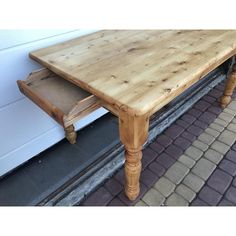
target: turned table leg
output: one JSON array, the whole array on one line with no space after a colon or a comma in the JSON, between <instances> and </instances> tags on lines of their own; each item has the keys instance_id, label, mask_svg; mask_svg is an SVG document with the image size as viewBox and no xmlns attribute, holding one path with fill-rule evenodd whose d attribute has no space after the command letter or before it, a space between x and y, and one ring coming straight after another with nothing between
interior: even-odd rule
<instances>
[{"instance_id":1,"label":"turned table leg","mask_svg":"<svg viewBox=\"0 0 236 236\"><path fill-rule=\"evenodd\" d=\"M231 99L231 97L235 88L236 84L236 65L234 65L233 68L232 72L230 73L227 82L226 80L226 84L225 88L224 93L221 98L220 101L221 107L224 108L230 103Z\"/></svg>"},{"instance_id":2,"label":"turned table leg","mask_svg":"<svg viewBox=\"0 0 236 236\"><path fill-rule=\"evenodd\" d=\"M131 200L135 200L139 194L140 190L139 181L142 165L141 163L142 153L142 147L146 140L148 135L149 117L145 116L138 117L129 115L124 112L120 112L119 118L119 122L120 138L125 147L125 192L127 197Z\"/></svg>"},{"instance_id":3,"label":"turned table leg","mask_svg":"<svg viewBox=\"0 0 236 236\"><path fill-rule=\"evenodd\" d=\"M67 139L71 144L75 144L76 142L77 135L74 129L74 127L75 126L71 125L65 128L65 135Z\"/></svg>"}]
</instances>

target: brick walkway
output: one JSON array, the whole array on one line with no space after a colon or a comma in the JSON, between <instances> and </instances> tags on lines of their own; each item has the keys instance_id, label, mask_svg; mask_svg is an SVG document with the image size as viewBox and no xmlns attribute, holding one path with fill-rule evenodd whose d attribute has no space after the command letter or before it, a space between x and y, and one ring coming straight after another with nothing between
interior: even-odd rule
<instances>
[{"instance_id":1,"label":"brick walkway","mask_svg":"<svg viewBox=\"0 0 236 236\"><path fill-rule=\"evenodd\" d=\"M188 206L186 205L197 206L236 205L236 117L236 104L235 93L231 103L226 109L222 110L219 106L217 101L222 94L224 87L224 82L217 86L199 101L179 119L167 129L152 143L143 151L141 182L141 191L140 195L136 201L132 202L125 197L123 189L124 179L124 170L122 169L87 198L81 205L86 206L127 206L131 205L142 206Z\"/></svg>"}]
</instances>

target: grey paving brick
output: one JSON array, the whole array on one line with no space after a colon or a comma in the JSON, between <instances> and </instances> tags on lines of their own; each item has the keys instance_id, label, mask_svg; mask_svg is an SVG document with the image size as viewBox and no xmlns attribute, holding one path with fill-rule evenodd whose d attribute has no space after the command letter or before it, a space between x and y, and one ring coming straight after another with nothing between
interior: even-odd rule
<instances>
[{"instance_id":1,"label":"grey paving brick","mask_svg":"<svg viewBox=\"0 0 236 236\"><path fill-rule=\"evenodd\" d=\"M183 181L184 184L190 188L195 192L197 193L202 187L204 184L205 183L204 180L194 174L190 172L185 178Z\"/></svg>"},{"instance_id":2,"label":"grey paving brick","mask_svg":"<svg viewBox=\"0 0 236 236\"><path fill-rule=\"evenodd\" d=\"M232 132L228 130L224 130L220 135L218 138L218 140L230 146L234 144L236 140L236 136L235 133Z\"/></svg>"},{"instance_id":3,"label":"grey paving brick","mask_svg":"<svg viewBox=\"0 0 236 236\"><path fill-rule=\"evenodd\" d=\"M199 140L208 145L210 145L214 142L215 138L215 137L205 132L201 134L198 138L198 140ZM213 131L214 133L214 130Z\"/></svg>"},{"instance_id":4,"label":"grey paving brick","mask_svg":"<svg viewBox=\"0 0 236 236\"><path fill-rule=\"evenodd\" d=\"M236 115L236 111L233 110L227 107L222 111L229 114L230 114L234 116Z\"/></svg>"},{"instance_id":5,"label":"grey paving brick","mask_svg":"<svg viewBox=\"0 0 236 236\"><path fill-rule=\"evenodd\" d=\"M234 204L226 199L222 199L219 204L218 206L234 206Z\"/></svg>"},{"instance_id":6,"label":"grey paving brick","mask_svg":"<svg viewBox=\"0 0 236 236\"><path fill-rule=\"evenodd\" d=\"M166 177L173 182L173 183L178 184L181 182L188 173L189 172L189 168L188 168L179 162L177 162L171 166L170 169L169 168L165 174Z\"/></svg>"},{"instance_id":7,"label":"grey paving brick","mask_svg":"<svg viewBox=\"0 0 236 236\"><path fill-rule=\"evenodd\" d=\"M154 188L160 192L163 196L168 197L173 191L174 193L174 190L176 186L174 183L173 183L168 179L164 177L161 177L156 183L154 186Z\"/></svg>"},{"instance_id":8,"label":"grey paving brick","mask_svg":"<svg viewBox=\"0 0 236 236\"><path fill-rule=\"evenodd\" d=\"M188 201L186 200L181 196L175 193L172 193L167 199L165 203L166 206L188 206Z\"/></svg>"},{"instance_id":9,"label":"grey paving brick","mask_svg":"<svg viewBox=\"0 0 236 236\"><path fill-rule=\"evenodd\" d=\"M204 158L203 158L199 160L193 168L192 171L194 174L205 180L207 180L212 173L216 167L217 166L210 161Z\"/></svg>"},{"instance_id":10,"label":"grey paving brick","mask_svg":"<svg viewBox=\"0 0 236 236\"><path fill-rule=\"evenodd\" d=\"M224 155L224 154L228 153L227 152L230 148L229 146L219 141L215 141L211 146L211 148L219 152Z\"/></svg>"},{"instance_id":11,"label":"grey paving brick","mask_svg":"<svg viewBox=\"0 0 236 236\"><path fill-rule=\"evenodd\" d=\"M229 130L235 133L236 133L236 124L235 123L231 123L227 126L227 130Z\"/></svg>"},{"instance_id":12,"label":"grey paving brick","mask_svg":"<svg viewBox=\"0 0 236 236\"><path fill-rule=\"evenodd\" d=\"M213 149L209 149L204 153L204 157L211 161L212 162L216 164L217 164L223 159L224 155L218 152Z\"/></svg>"},{"instance_id":13,"label":"grey paving brick","mask_svg":"<svg viewBox=\"0 0 236 236\"><path fill-rule=\"evenodd\" d=\"M207 150L209 146L206 144L198 140L196 140L191 144L194 146L203 151L206 151Z\"/></svg>"},{"instance_id":14,"label":"grey paving brick","mask_svg":"<svg viewBox=\"0 0 236 236\"><path fill-rule=\"evenodd\" d=\"M217 169L216 169L212 175L210 177L207 182L208 185L212 188L218 192L222 194L224 194L224 193L230 185L231 182L233 178L228 174L221 170Z\"/></svg>"},{"instance_id":15,"label":"grey paving brick","mask_svg":"<svg viewBox=\"0 0 236 236\"><path fill-rule=\"evenodd\" d=\"M230 201L235 205L236 205L236 188L232 186L227 190L225 197L226 199Z\"/></svg>"},{"instance_id":16,"label":"grey paving brick","mask_svg":"<svg viewBox=\"0 0 236 236\"><path fill-rule=\"evenodd\" d=\"M198 198L196 198L192 201L194 202L191 202L191 206L195 206L200 207L200 206L204 207L205 206L209 206L207 203Z\"/></svg>"},{"instance_id":17,"label":"grey paving brick","mask_svg":"<svg viewBox=\"0 0 236 236\"><path fill-rule=\"evenodd\" d=\"M153 188L151 188L144 196L142 199L142 201L144 201L147 205L152 206L159 206L163 204L165 200L165 197L159 192Z\"/></svg>"},{"instance_id":18,"label":"grey paving brick","mask_svg":"<svg viewBox=\"0 0 236 236\"><path fill-rule=\"evenodd\" d=\"M219 125L225 128L228 124L229 123L221 119L217 118L214 120L214 123Z\"/></svg>"},{"instance_id":19,"label":"grey paving brick","mask_svg":"<svg viewBox=\"0 0 236 236\"><path fill-rule=\"evenodd\" d=\"M206 133L214 137L215 138L217 138L220 134L220 132L215 130L216 129L214 129L207 127L209 128L205 129L204 133Z\"/></svg>"},{"instance_id":20,"label":"grey paving brick","mask_svg":"<svg viewBox=\"0 0 236 236\"><path fill-rule=\"evenodd\" d=\"M189 202L190 202L195 198L196 194L195 192L188 187L183 184L181 184L176 188L175 192L181 196L186 200Z\"/></svg>"},{"instance_id":21,"label":"grey paving brick","mask_svg":"<svg viewBox=\"0 0 236 236\"><path fill-rule=\"evenodd\" d=\"M223 120L227 122L228 123L232 121L234 117L234 115L228 113L222 112L221 115L220 113L218 117Z\"/></svg>"},{"instance_id":22,"label":"grey paving brick","mask_svg":"<svg viewBox=\"0 0 236 236\"><path fill-rule=\"evenodd\" d=\"M195 164L196 162L194 160L187 156L183 154L183 156L182 154L178 160L180 162L186 166L191 169Z\"/></svg>"},{"instance_id":23,"label":"grey paving brick","mask_svg":"<svg viewBox=\"0 0 236 236\"><path fill-rule=\"evenodd\" d=\"M213 123L209 125L209 129L210 128L219 132L222 132L224 129L224 127L216 123Z\"/></svg>"},{"instance_id":24,"label":"grey paving brick","mask_svg":"<svg viewBox=\"0 0 236 236\"><path fill-rule=\"evenodd\" d=\"M188 148L185 152L185 154L196 161L200 159L202 157L203 153L201 150L195 147L192 146Z\"/></svg>"},{"instance_id":25,"label":"grey paving brick","mask_svg":"<svg viewBox=\"0 0 236 236\"><path fill-rule=\"evenodd\" d=\"M229 105L228 104L228 108L234 111L236 111L236 101L231 101Z\"/></svg>"},{"instance_id":26,"label":"grey paving brick","mask_svg":"<svg viewBox=\"0 0 236 236\"><path fill-rule=\"evenodd\" d=\"M211 188L207 186L204 186L199 193L198 197L207 203L212 206L216 206L220 201L222 197L222 195Z\"/></svg>"},{"instance_id":27,"label":"grey paving brick","mask_svg":"<svg viewBox=\"0 0 236 236\"><path fill-rule=\"evenodd\" d=\"M135 206L142 206L140 207L148 206L144 201L140 200L138 203L137 202Z\"/></svg>"}]
</instances>

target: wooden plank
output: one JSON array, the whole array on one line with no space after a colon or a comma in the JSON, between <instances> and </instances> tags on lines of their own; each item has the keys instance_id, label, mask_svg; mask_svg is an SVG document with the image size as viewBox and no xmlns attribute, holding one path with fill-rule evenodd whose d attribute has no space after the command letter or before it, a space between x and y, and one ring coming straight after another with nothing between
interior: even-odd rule
<instances>
[{"instance_id":1,"label":"wooden plank","mask_svg":"<svg viewBox=\"0 0 236 236\"><path fill-rule=\"evenodd\" d=\"M236 31L230 30L176 31L104 31L80 38L44 49L32 52L30 56L64 78L83 88L96 96L107 104L110 104L117 109L124 110L131 114L136 115L152 114L161 108L204 76L236 53Z\"/></svg>"}]
</instances>

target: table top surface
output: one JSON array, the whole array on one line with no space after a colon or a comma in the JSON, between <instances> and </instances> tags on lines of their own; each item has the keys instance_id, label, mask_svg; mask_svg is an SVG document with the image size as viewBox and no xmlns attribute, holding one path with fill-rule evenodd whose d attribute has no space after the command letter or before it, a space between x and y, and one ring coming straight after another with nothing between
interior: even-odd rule
<instances>
[{"instance_id":1,"label":"table top surface","mask_svg":"<svg viewBox=\"0 0 236 236\"><path fill-rule=\"evenodd\" d=\"M166 31L154 30L124 30L120 31L116 30L110 30L108 31L101 31L35 51L30 53L30 57L61 76L95 95L109 105L128 112L133 115L151 115L176 97L200 79L232 56L236 54L236 31L223 30L219 31L204 30L202 31L184 31L170 30Z\"/></svg>"}]
</instances>

